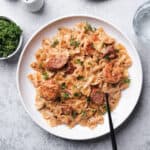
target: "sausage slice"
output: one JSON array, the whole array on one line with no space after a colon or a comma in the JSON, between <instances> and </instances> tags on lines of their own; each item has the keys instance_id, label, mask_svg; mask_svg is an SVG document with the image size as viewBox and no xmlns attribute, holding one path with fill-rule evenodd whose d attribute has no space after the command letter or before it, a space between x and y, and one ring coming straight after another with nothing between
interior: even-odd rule
<instances>
[{"instance_id":1,"label":"sausage slice","mask_svg":"<svg viewBox=\"0 0 150 150\"><path fill-rule=\"evenodd\" d=\"M106 55L114 52L114 48L113 45L110 45L106 47L106 52L105 50L104 55Z\"/></svg>"},{"instance_id":2,"label":"sausage slice","mask_svg":"<svg viewBox=\"0 0 150 150\"><path fill-rule=\"evenodd\" d=\"M107 46L105 51L103 55L103 57L107 56L111 59L113 59L117 57L117 55L114 49L114 46L112 45L108 45L110 46Z\"/></svg>"},{"instance_id":3,"label":"sausage slice","mask_svg":"<svg viewBox=\"0 0 150 150\"><path fill-rule=\"evenodd\" d=\"M99 88L93 88L90 95L91 100L95 103L100 105L104 103L104 99L105 95L103 92L101 92Z\"/></svg>"},{"instance_id":4,"label":"sausage slice","mask_svg":"<svg viewBox=\"0 0 150 150\"><path fill-rule=\"evenodd\" d=\"M66 69L65 73L68 74L72 74L76 68L77 67L73 66L74 65L70 62L66 65Z\"/></svg>"},{"instance_id":5,"label":"sausage slice","mask_svg":"<svg viewBox=\"0 0 150 150\"><path fill-rule=\"evenodd\" d=\"M54 54L50 56L46 66L47 69L51 71L55 71L60 69L65 66L65 65L67 62L69 58L69 55L67 54Z\"/></svg>"}]
</instances>

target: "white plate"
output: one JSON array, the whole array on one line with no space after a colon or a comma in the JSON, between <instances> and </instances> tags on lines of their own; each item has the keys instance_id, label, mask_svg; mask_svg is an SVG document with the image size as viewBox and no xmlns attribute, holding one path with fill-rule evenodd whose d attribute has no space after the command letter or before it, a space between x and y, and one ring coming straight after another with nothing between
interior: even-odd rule
<instances>
[{"instance_id":1,"label":"white plate","mask_svg":"<svg viewBox=\"0 0 150 150\"><path fill-rule=\"evenodd\" d=\"M105 134L109 133L109 127L107 117L107 113L104 117L105 120L103 125L99 125L94 129L92 130L86 127L82 127L78 125L71 129L64 125L62 125L55 127L50 127L42 117L36 109L34 105L35 97L35 90L33 86L27 78L27 75L33 71L30 67L31 62L35 61L34 55L38 48L40 47L42 39L45 37L50 37L56 33L58 28L62 26L66 26L70 27L74 26L74 24L79 22L86 21L96 27L102 26L106 32L124 45L127 49L129 55L131 56L133 63L132 67L129 69L129 73L131 80L130 86L127 90L123 91L122 96L118 105L116 109L112 112L112 116L114 125L114 128L116 128L122 124L129 116L135 107L139 98L142 86L142 76L143 78L141 63L138 55L136 50L131 42L126 36L115 27L111 24L104 20L100 18L91 17L87 16L70 16L66 17L52 21L44 26L39 30L30 38L25 47L20 57L18 66L17 71L17 85L19 93L20 94L22 103L30 116L40 127L44 129L50 133L63 138L75 140L84 140L99 137Z\"/></svg>"}]
</instances>

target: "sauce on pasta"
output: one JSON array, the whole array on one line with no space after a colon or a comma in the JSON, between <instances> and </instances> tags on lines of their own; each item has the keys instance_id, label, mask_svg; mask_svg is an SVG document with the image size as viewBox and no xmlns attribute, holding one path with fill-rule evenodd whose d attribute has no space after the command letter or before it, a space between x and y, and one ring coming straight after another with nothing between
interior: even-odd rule
<instances>
[{"instance_id":1,"label":"sauce on pasta","mask_svg":"<svg viewBox=\"0 0 150 150\"><path fill-rule=\"evenodd\" d=\"M116 41L116 40L107 34L102 27L98 28L93 28L90 24L85 22L77 23L73 28L67 28L65 27L59 28L57 34L51 38L47 38L43 39L41 47L37 51L35 55L35 62L32 63L31 66L36 72L27 76L32 82L36 90L36 94L35 103L36 107L42 115L45 120L52 126L56 126L58 125L65 124L72 128L73 127L78 124L92 128L96 127L99 124L103 124L104 120L103 117L106 111L105 93L108 93L111 110L115 109L117 105L121 95L121 91L128 88L130 80L128 73L128 69L132 63L130 58L124 46Z\"/></svg>"}]
</instances>

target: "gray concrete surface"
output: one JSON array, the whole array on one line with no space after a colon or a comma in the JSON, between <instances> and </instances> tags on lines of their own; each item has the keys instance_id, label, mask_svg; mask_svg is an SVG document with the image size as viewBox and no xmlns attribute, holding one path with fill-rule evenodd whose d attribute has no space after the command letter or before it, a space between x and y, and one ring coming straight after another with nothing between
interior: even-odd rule
<instances>
[{"instance_id":1,"label":"gray concrete surface","mask_svg":"<svg viewBox=\"0 0 150 150\"><path fill-rule=\"evenodd\" d=\"M19 0L0 0L0 15L8 16L15 20L22 28L24 32L24 44L34 31L35 31L42 25L50 20L61 16L75 14L87 14L94 15L105 18L118 26L121 30L125 32L128 36L134 43L138 50L140 54L143 66L144 76L144 80L143 91L138 104L135 110L125 124L120 127L117 131L116 136L117 136L118 148L120 150L150 150L150 84L150 80L149 76L150 72L150 54L149 49L145 48L143 44L136 44L138 43L133 32L132 25L132 21L136 8L146 0L53 0L46 0L45 7L41 12L37 13L31 13L25 10ZM101 138L89 141L81 142L69 141L59 138L47 133L36 125L30 118L26 112L21 104L16 88L16 73L17 59L9 61L0 61L0 150L111 150L111 143L108 135Z\"/></svg>"}]
</instances>

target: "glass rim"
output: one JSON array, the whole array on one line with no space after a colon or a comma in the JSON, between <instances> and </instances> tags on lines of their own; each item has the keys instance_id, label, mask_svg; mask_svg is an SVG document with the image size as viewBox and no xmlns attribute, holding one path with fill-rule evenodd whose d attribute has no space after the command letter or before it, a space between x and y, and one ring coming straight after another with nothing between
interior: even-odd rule
<instances>
[{"instance_id":1,"label":"glass rim","mask_svg":"<svg viewBox=\"0 0 150 150\"><path fill-rule=\"evenodd\" d=\"M147 9L145 8L150 8L150 0L147 1L142 4L137 8L133 17L132 25L133 27L134 33L136 34L137 38L141 38L142 39L146 37L143 35L139 36L139 34L136 28L137 24L137 18L139 14L141 11ZM149 41L150 41L150 38L145 38Z\"/></svg>"}]
</instances>

